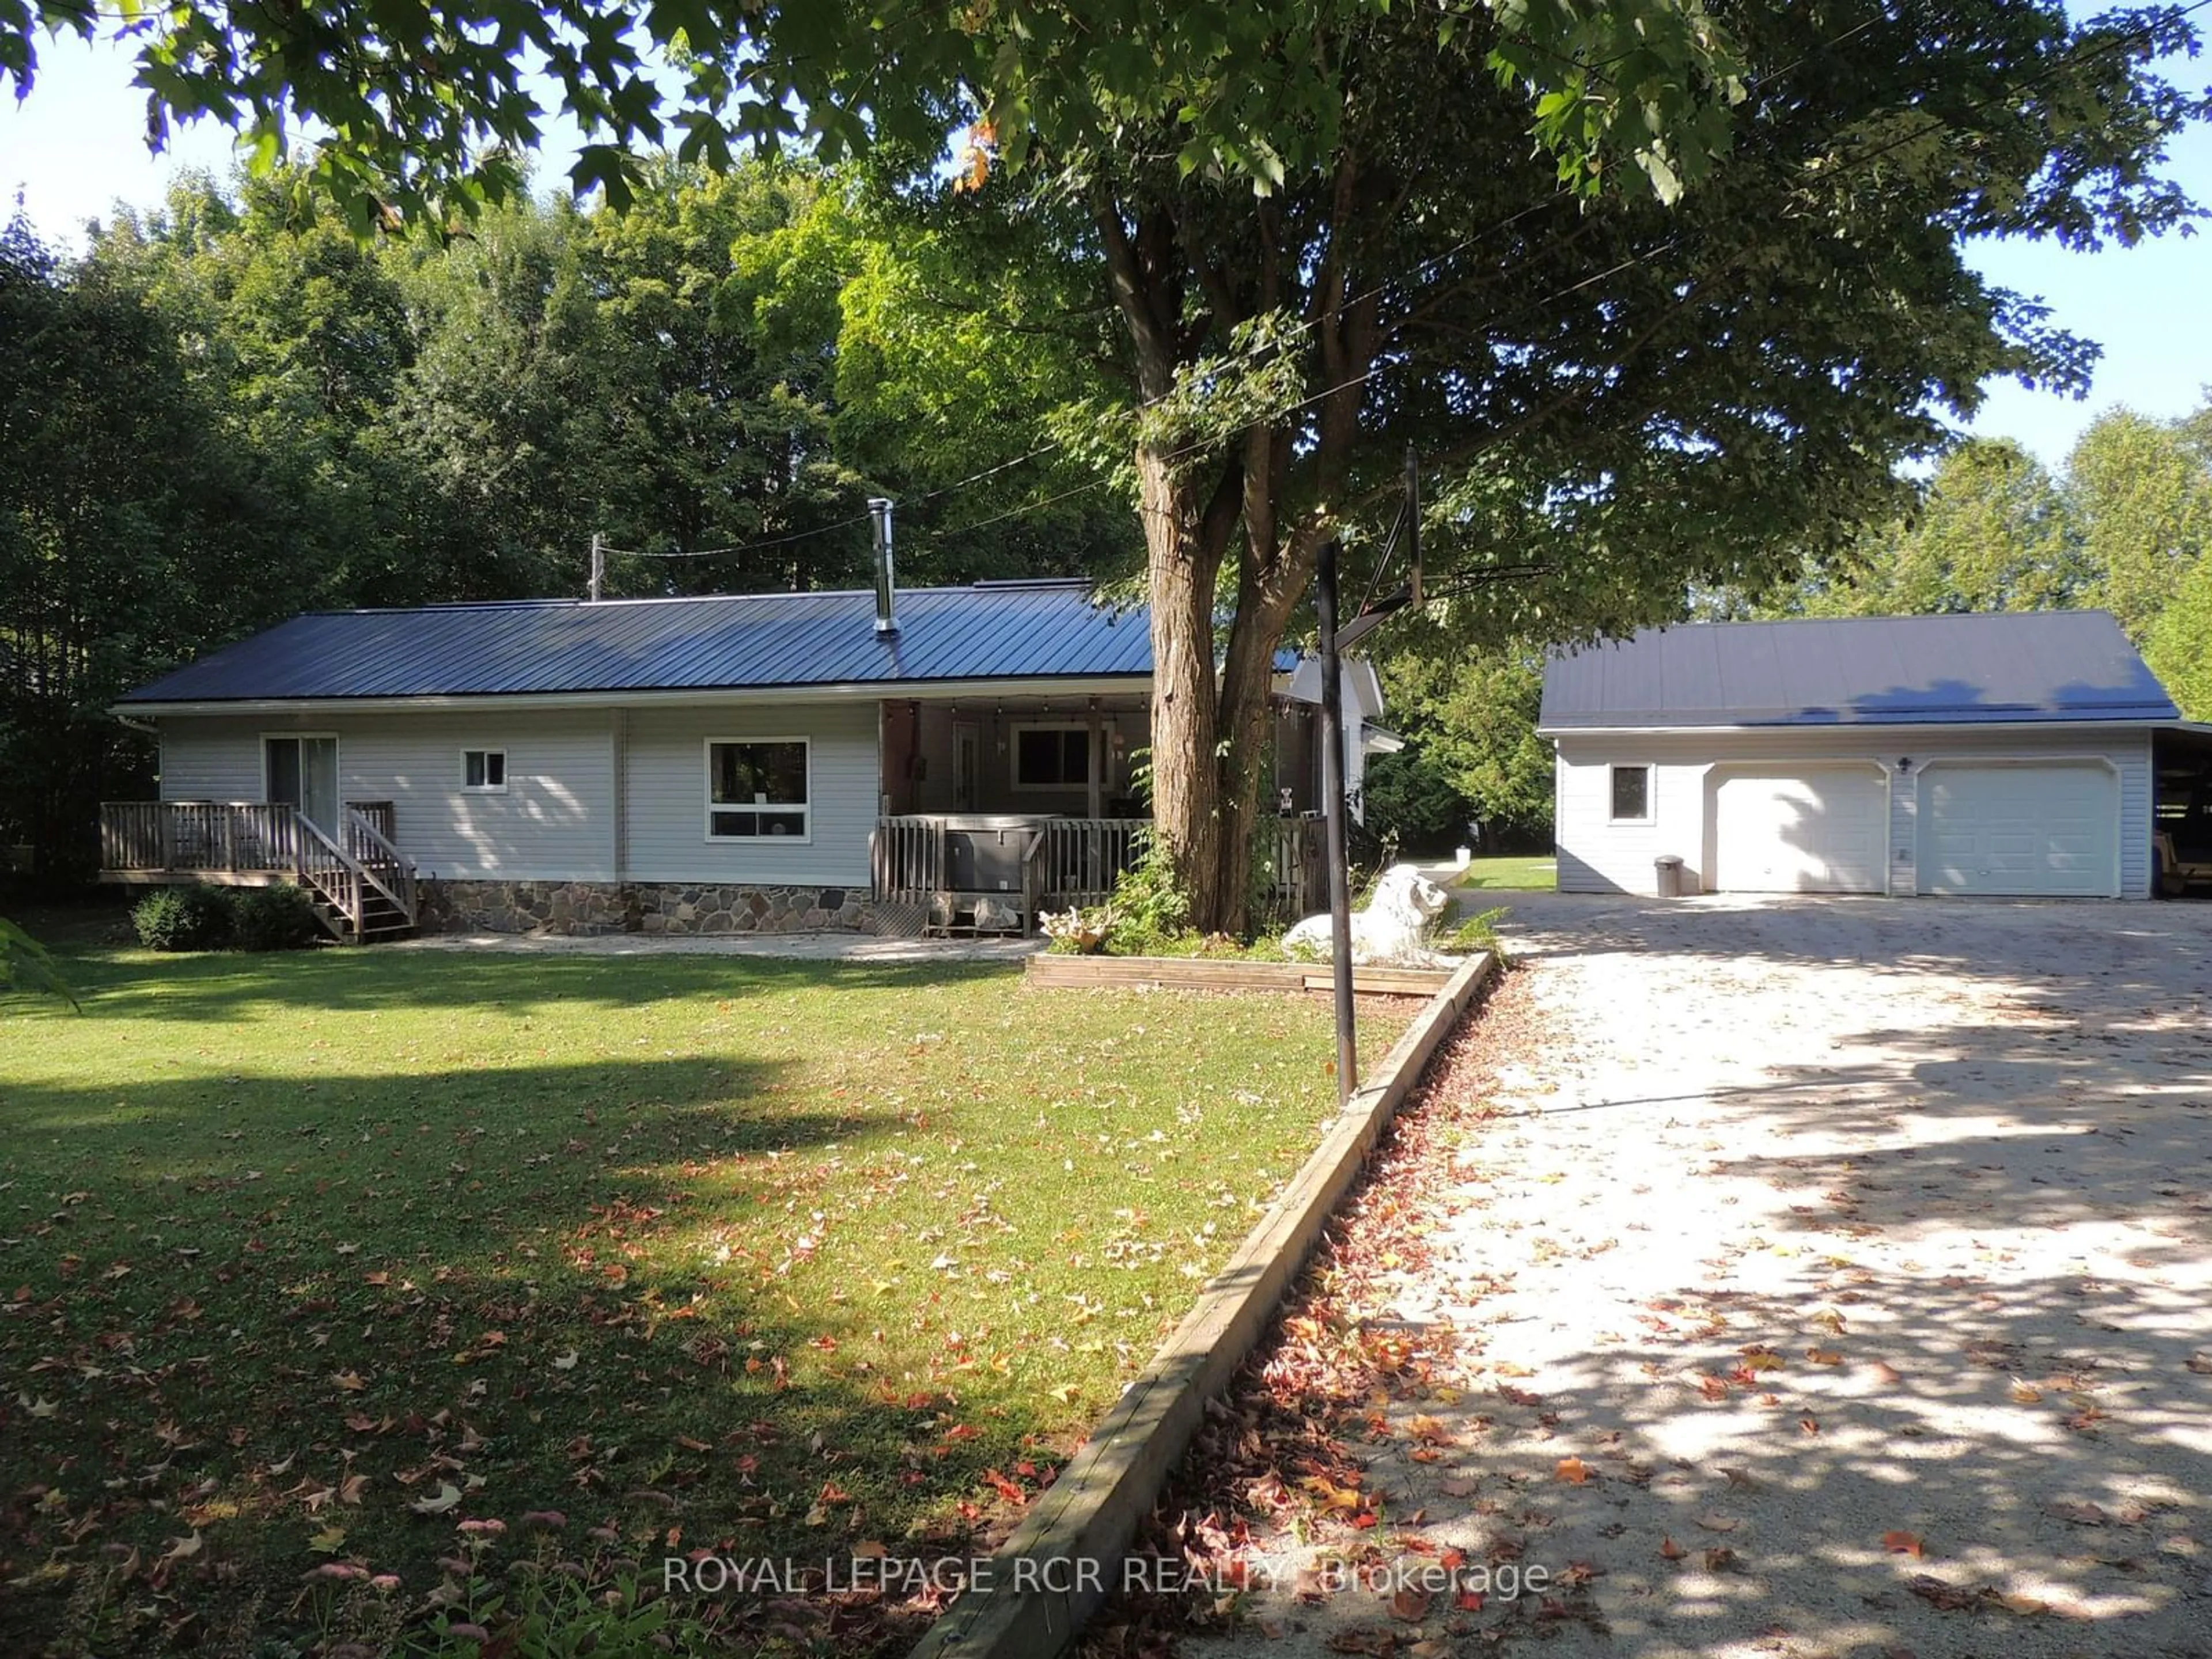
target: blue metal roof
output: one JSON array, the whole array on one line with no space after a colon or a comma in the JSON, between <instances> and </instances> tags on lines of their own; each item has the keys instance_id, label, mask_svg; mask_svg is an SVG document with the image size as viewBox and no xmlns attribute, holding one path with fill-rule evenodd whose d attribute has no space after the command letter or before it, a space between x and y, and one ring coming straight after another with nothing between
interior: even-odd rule
<instances>
[{"instance_id":1,"label":"blue metal roof","mask_svg":"<svg viewBox=\"0 0 2212 1659\"><path fill-rule=\"evenodd\" d=\"M212 702L738 690L1151 675L1148 618L1142 607L1116 611L1095 605L1085 582L1031 580L901 592L896 636L878 636L872 591L762 594L592 603L568 600L443 605L419 609L307 613L200 659L125 696L123 706Z\"/></svg>"},{"instance_id":2,"label":"blue metal roof","mask_svg":"<svg viewBox=\"0 0 2212 1659\"><path fill-rule=\"evenodd\" d=\"M2174 703L2107 612L2079 611L1817 619L1677 626L1554 656L1547 669L1539 729L1547 732L1598 729L2121 721L2163 722L2179 719Z\"/></svg>"}]
</instances>

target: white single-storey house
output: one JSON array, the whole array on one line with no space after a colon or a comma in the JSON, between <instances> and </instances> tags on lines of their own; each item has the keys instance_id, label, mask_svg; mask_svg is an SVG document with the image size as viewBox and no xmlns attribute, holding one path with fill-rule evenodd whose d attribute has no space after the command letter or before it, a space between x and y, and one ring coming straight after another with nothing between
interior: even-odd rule
<instances>
[{"instance_id":1,"label":"white single-storey house","mask_svg":"<svg viewBox=\"0 0 2212 1659\"><path fill-rule=\"evenodd\" d=\"M738 932L826 927L1028 926L1042 907L1099 901L1129 860L1146 817L1132 776L1150 739L1151 649L1146 611L1102 607L1084 582L1040 580L894 592L862 590L602 601L550 600L306 614L181 668L122 699L115 714L159 738L159 800L102 805L102 877L115 882L300 882L316 895L332 933L356 939L415 925L603 932ZM1276 883L1286 907L1302 906L1319 856L1311 777L1316 761L1294 657L1278 664ZM1346 677L1361 714L1379 713L1379 691L1364 663ZM1347 718L1346 746L1357 753L1395 741Z\"/></svg>"},{"instance_id":2,"label":"white single-storey house","mask_svg":"<svg viewBox=\"0 0 2212 1659\"><path fill-rule=\"evenodd\" d=\"M1547 671L1538 732L1555 743L1558 883L1563 891L1658 893L1668 885L1660 860L1680 860L1682 890L2147 897L2154 892L2153 839L2157 775L2167 743L2195 743L2172 702L2108 613L2089 611L1684 624L1554 656Z\"/></svg>"}]
</instances>

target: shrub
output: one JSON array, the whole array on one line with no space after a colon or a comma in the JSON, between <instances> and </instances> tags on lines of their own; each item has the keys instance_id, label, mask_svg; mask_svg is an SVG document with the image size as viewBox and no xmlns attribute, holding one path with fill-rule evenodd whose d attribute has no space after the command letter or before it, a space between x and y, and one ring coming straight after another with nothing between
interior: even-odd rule
<instances>
[{"instance_id":1,"label":"shrub","mask_svg":"<svg viewBox=\"0 0 2212 1659\"><path fill-rule=\"evenodd\" d=\"M297 886L281 884L265 887L234 889L230 894L229 908L232 943L240 950L252 951L302 949L316 942L320 930L307 893Z\"/></svg>"},{"instance_id":2,"label":"shrub","mask_svg":"<svg viewBox=\"0 0 2212 1659\"><path fill-rule=\"evenodd\" d=\"M218 949L229 942L232 914L222 890L203 884L188 886L162 888L149 895L132 911L132 922L142 945L162 952Z\"/></svg>"},{"instance_id":3,"label":"shrub","mask_svg":"<svg viewBox=\"0 0 2212 1659\"><path fill-rule=\"evenodd\" d=\"M1510 959L1499 938L1496 925L1510 913L1510 907L1497 907L1467 917L1451 932L1438 941L1440 949L1455 954L1468 954L1486 950L1494 955L1501 966L1510 965Z\"/></svg>"}]
</instances>

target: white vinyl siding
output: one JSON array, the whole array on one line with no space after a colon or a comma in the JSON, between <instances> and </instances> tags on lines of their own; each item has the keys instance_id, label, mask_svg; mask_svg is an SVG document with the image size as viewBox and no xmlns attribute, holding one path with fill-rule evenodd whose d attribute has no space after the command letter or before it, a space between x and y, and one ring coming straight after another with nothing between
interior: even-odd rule
<instances>
[{"instance_id":1,"label":"white vinyl siding","mask_svg":"<svg viewBox=\"0 0 2212 1659\"><path fill-rule=\"evenodd\" d=\"M261 738L287 730L333 732L338 736L341 800L389 800L394 805L395 840L426 878L611 881L614 879L612 741L611 711L390 714L350 716L319 713L291 722L282 717L166 717L162 724L163 799L262 799ZM507 788L501 793L465 790L459 756L468 749L502 750L507 757Z\"/></svg>"},{"instance_id":2,"label":"white vinyl siding","mask_svg":"<svg viewBox=\"0 0 2212 1659\"><path fill-rule=\"evenodd\" d=\"M160 799L175 801L259 802L265 798L259 722L252 720L165 720L161 726Z\"/></svg>"},{"instance_id":3,"label":"white vinyl siding","mask_svg":"<svg viewBox=\"0 0 2212 1659\"><path fill-rule=\"evenodd\" d=\"M1887 891L1905 896L1916 891L1920 811L1916 777L1932 761L2108 763L2118 781L2120 892L2128 898L2148 896L2152 781L2149 732L2142 727L2105 732L1984 726L1938 731L1772 729L1729 732L1562 736L1558 740L1556 789L1559 887L1565 891L1654 893L1654 858L1680 856L1698 888L1711 890L1719 881L1717 788L1729 775L1749 769L1772 774L1856 761L1880 766L1887 788ZM1648 824L1610 822L1610 768L1615 764L1651 764L1653 818Z\"/></svg>"},{"instance_id":4,"label":"white vinyl siding","mask_svg":"<svg viewBox=\"0 0 2212 1659\"><path fill-rule=\"evenodd\" d=\"M822 703L739 704L630 712L626 745L629 878L641 881L866 887L869 880L868 842L875 826L879 783L875 702L855 700ZM709 841L704 833L708 742L787 739L804 736L809 743L809 838L755 837Z\"/></svg>"}]
</instances>

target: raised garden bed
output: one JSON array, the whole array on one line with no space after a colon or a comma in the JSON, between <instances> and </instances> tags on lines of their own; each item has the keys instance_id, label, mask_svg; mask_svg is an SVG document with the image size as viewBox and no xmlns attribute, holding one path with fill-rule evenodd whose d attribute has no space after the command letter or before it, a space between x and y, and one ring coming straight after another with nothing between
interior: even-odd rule
<instances>
[{"instance_id":1,"label":"raised garden bed","mask_svg":"<svg viewBox=\"0 0 2212 1659\"><path fill-rule=\"evenodd\" d=\"M1155 988L1217 990L1327 990L1334 984L1328 964L1239 960L1041 954L1027 958L1026 976L1031 985L1058 988L1147 986ZM1446 984L1451 975L1445 969L1358 967L1353 972L1353 990L1363 994L1431 996Z\"/></svg>"}]
</instances>

